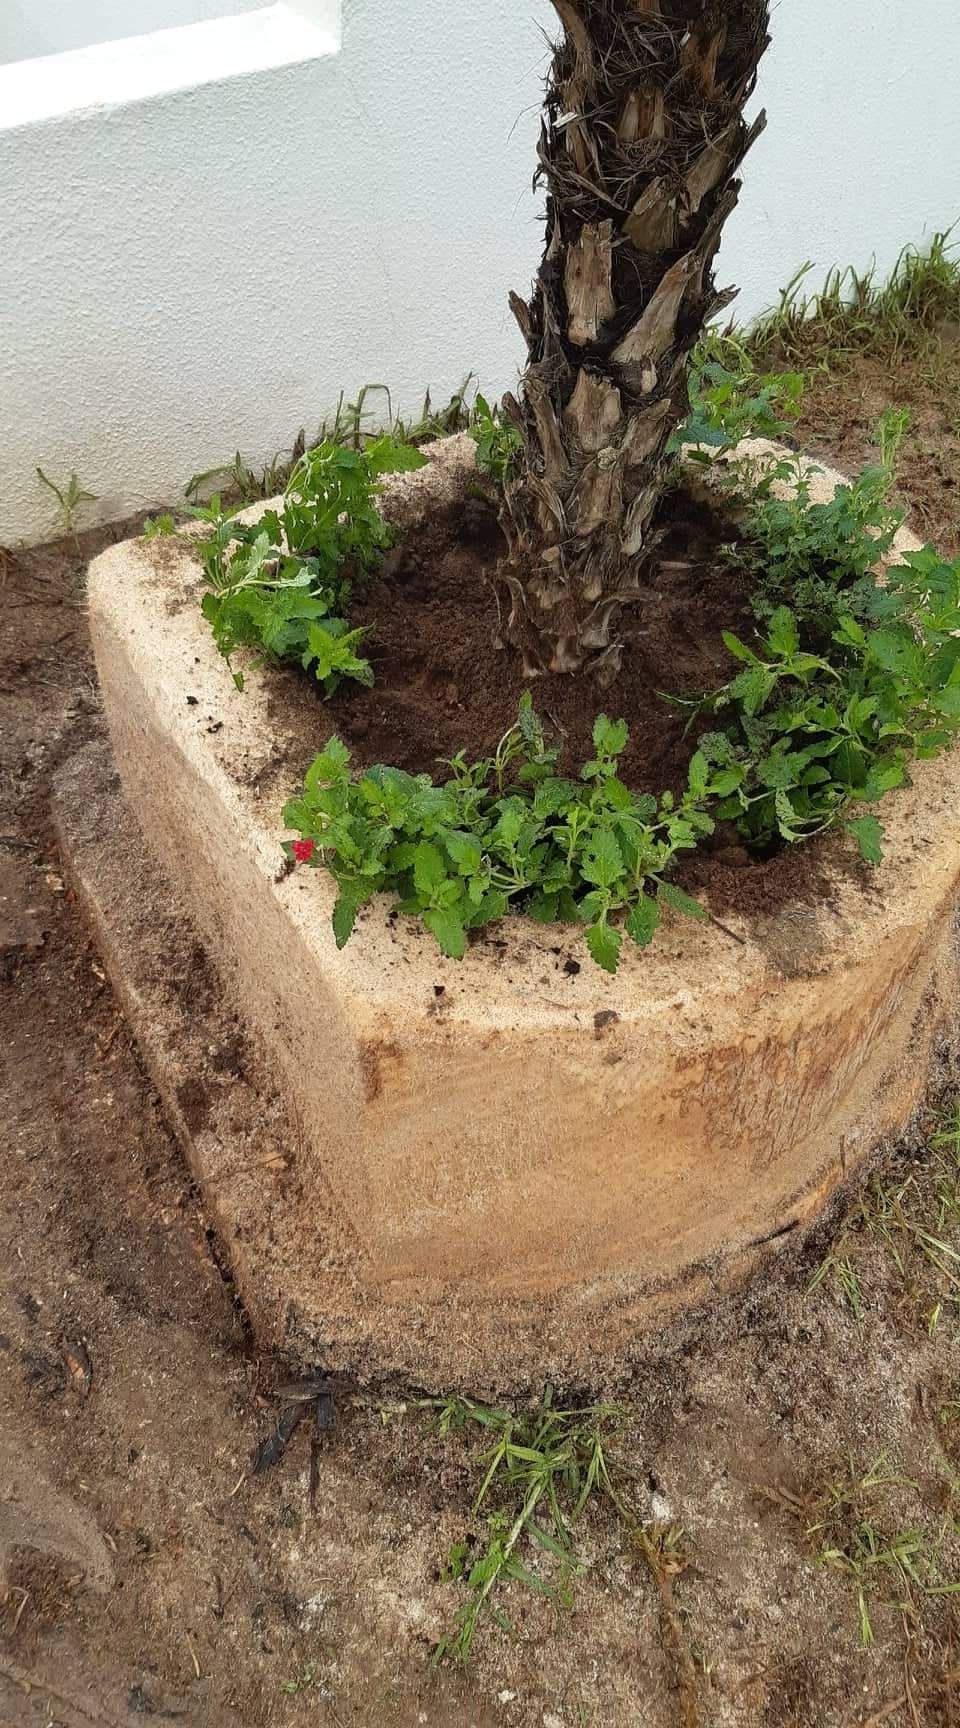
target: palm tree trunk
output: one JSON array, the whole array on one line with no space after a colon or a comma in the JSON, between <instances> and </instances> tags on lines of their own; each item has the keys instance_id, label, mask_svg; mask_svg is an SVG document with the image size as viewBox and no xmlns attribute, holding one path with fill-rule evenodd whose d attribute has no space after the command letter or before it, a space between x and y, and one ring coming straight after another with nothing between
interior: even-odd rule
<instances>
[{"instance_id":1,"label":"palm tree trunk","mask_svg":"<svg viewBox=\"0 0 960 1728\"><path fill-rule=\"evenodd\" d=\"M522 651L528 672L596 670L607 683L620 667L622 610L640 598L656 537L652 524L669 470L668 441L687 411L687 358L705 322L733 297L733 290L718 293L711 272L724 221L738 200L737 168L764 122L745 125L743 114L767 40L769 0L552 0L564 28L548 77L537 177L546 183L546 246L530 303L510 297L530 353L518 400L508 395L503 409L522 434L523 460L508 478L503 518L509 549L500 574L508 595L507 637Z\"/></svg>"}]
</instances>

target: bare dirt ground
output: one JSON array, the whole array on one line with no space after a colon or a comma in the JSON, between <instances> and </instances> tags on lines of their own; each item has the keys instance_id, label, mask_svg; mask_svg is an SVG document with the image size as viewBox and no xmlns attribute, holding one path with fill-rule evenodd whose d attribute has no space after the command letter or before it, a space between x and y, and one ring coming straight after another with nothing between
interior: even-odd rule
<instances>
[{"instance_id":1,"label":"bare dirt ground","mask_svg":"<svg viewBox=\"0 0 960 1728\"><path fill-rule=\"evenodd\" d=\"M204 1215L63 879L49 821L49 786L55 766L102 727L83 615L83 562L107 540L135 530L136 523L4 558L0 591L0 1019L6 1177L0 1236L0 1724L28 1728L175 1721L198 1724L556 1728L903 1728L960 1722L960 1628L950 1587L960 1579L960 1340L954 1255L960 1254L960 1181L952 1154L891 1149L859 1224L833 1219L810 1244L787 1247L757 1288L653 1343L619 1398L627 1415L617 1446L632 1510L663 1537L655 1564L611 1509L589 1510L577 1538L586 1568L564 1609L516 1583L502 1594L513 1632L482 1626L469 1667L431 1670L430 1651L464 1597L444 1573L451 1544L480 1528L470 1511L481 1444L468 1436L443 1436L412 1398L339 1392L337 1428L323 1442L311 1507L308 1433L301 1429L276 1467L251 1476L250 1455L275 1422L278 1365L260 1358L221 1269ZM960 546L960 360L947 351L935 367L866 362L814 381L799 436L847 469L869 456L869 429L888 400L914 407L903 463L901 489L924 530L953 552ZM833 1261L817 1290L808 1285L833 1244ZM135 831L114 837L122 853L141 844Z\"/></svg>"}]
</instances>

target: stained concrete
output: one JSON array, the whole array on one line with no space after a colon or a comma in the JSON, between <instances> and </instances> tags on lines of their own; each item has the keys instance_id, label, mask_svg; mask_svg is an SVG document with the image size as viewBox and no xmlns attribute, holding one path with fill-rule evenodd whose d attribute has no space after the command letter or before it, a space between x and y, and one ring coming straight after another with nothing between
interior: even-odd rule
<instances>
[{"instance_id":1,"label":"stained concrete","mask_svg":"<svg viewBox=\"0 0 960 1728\"><path fill-rule=\"evenodd\" d=\"M198 611L199 571L188 544L131 542L106 551L90 570L90 617L111 736L130 810L193 919L298 1129L296 1177L284 1206L269 1205L269 1273L291 1328L321 1339L334 1357L363 1339L368 1362L420 1362L423 1379L517 1381L536 1360L570 1370L623 1351L638 1330L750 1268L770 1242L800 1227L883 1137L901 1127L919 1102L938 1035L953 1012L959 974L953 927L960 883L960 757L918 767L913 786L885 800L886 860L872 876L838 875L785 956L773 930L737 922L738 942L716 927L677 922L645 953L630 953L613 980L587 964L569 975L570 931L511 920L458 964L441 958L415 925L393 921L386 898L367 910L351 943L338 953L329 925L333 888L321 871L284 872L279 850L281 805L306 764L289 760L283 726L268 710L269 680L253 675L238 694ZM393 480L389 506L409 527L455 487L470 452L452 439L422 472ZM241 1288L260 1224L247 1194L241 1220L200 1145L195 1166L235 1260ZM331 1226L338 1242L335 1275L324 1260ZM825 471L812 484L827 495L838 477Z\"/></svg>"}]
</instances>

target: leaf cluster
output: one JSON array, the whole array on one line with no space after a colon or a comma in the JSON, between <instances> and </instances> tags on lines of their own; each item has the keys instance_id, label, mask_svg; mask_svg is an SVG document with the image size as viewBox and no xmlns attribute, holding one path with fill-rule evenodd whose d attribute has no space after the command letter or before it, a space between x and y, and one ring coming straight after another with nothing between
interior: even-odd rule
<instances>
[{"instance_id":1,"label":"leaf cluster","mask_svg":"<svg viewBox=\"0 0 960 1728\"><path fill-rule=\"evenodd\" d=\"M725 548L727 558L745 568L751 581L753 610L762 621L783 603L790 606L806 629L816 631L825 642L835 627L838 608L857 613L863 600L868 602L876 585L873 568L890 550L904 514L890 502L895 460L910 417L893 409L885 415L876 433L881 457L849 483L836 486L831 499L813 503L811 482L816 471L804 459L784 459L759 474L748 467L749 503L739 545ZM742 477L733 466L733 484ZM786 481L787 496L776 489Z\"/></svg>"},{"instance_id":2,"label":"leaf cluster","mask_svg":"<svg viewBox=\"0 0 960 1728\"><path fill-rule=\"evenodd\" d=\"M236 510L223 510L219 496L190 512L209 529L201 549L206 592L202 605L220 652L230 661L239 649L252 650L258 660L294 660L313 673L330 695L345 678L372 685L373 672L358 650L365 632L350 628L344 614L353 584L367 575L390 540L390 529L377 508L378 482L385 473L422 467L426 459L418 451L387 434L356 450L328 440L305 452L292 471L279 509L267 509L252 524L240 521ZM242 674L234 673L236 683L242 688Z\"/></svg>"},{"instance_id":3,"label":"leaf cluster","mask_svg":"<svg viewBox=\"0 0 960 1728\"><path fill-rule=\"evenodd\" d=\"M705 704L719 728L701 737L689 771L694 790L707 778L720 799L711 809L717 820L734 820L743 839L755 847L807 839L838 823L853 807L870 805L908 781L910 760L934 757L949 744L960 723L960 563L946 561L929 547L905 555L901 564L889 570L883 583L856 587L859 617L842 609L842 596L835 597L832 632L823 652L811 651L805 617L782 606L775 610L756 649L727 632L723 639L742 669ZM883 829L873 814L859 814L847 823L867 861L879 862ZM821 619L815 619L815 635L822 636Z\"/></svg>"},{"instance_id":4,"label":"leaf cluster","mask_svg":"<svg viewBox=\"0 0 960 1728\"><path fill-rule=\"evenodd\" d=\"M696 352L688 376L689 415L669 440L668 449L674 453L686 446L689 459L706 463L750 437L781 438L801 410L804 381L802 373L757 374L744 350L729 342L722 345L723 360L712 356L709 344Z\"/></svg>"},{"instance_id":5,"label":"leaf cluster","mask_svg":"<svg viewBox=\"0 0 960 1728\"><path fill-rule=\"evenodd\" d=\"M504 419L499 408L492 408L484 396L478 392L475 399L469 431L476 444L476 466L479 471L493 480L501 489L504 485L509 470L522 450L522 439L517 428Z\"/></svg>"},{"instance_id":6,"label":"leaf cluster","mask_svg":"<svg viewBox=\"0 0 960 1728\"><path fill-rule=\"evenodd\" d=\"M626 723L599 716L593 730L594 756L573 779L557 773L558 750L548 747L528 694L521 702L518 723L503 736L493 757L470 763L462 752L448 764L451 774L444 784L382 765L353 780L348 749L334 737L308 771L302 792L285 807L284 824L317 846L312 860L335 876L339 892L332 920L338 947L349 939L360 907L381 890L396 893L399 911L419 916L446 956L462 958L469 933L518 908L538 921L582 924L592 958L608 972L616 971L624 932L641 948L652 940L665 906L696 917L707 916L700 904L667 879L677 857L714 828L706 807L714 792L710 770L679 799L668 791L658 798L631 790L618 775L618 761L629 739Z\"/></svg>"},{"instance_id":7,"label":"leaf cluster","mask_svg":"<svg viewBox=\"0 0 960 1728\"><path fill-rule=\"evenodd\" d=\"M335 739L311 769L302 795L284 812L287 825L316 844L315 862L331 870L340 888L334 923L339 944L348 939L360 907L381 889L396 892L400 910L419 916L447 955L463 956L469 932L516 909L535 919L580 922L593 960L615 972L625 933L643 947L653 938L665 905L704 917L703 909L669 880L678 856L727 822L755 852L806 840L844 822L867 862L880 861L884 829L870 807L908 781L910 761L932 757L949 744L960 723L960 562L944 561L932 547L908 554L879 581L873 567L891 545L900 519L889 503L894 455L905 421L894 414L879 429L881 461L822 504L813 504L808 479L789 465L796 495L782 500L772 490L779 468L760 482L749 509L760 578L754 606L760 622L754 643L724 632L724 643L740 667L722 687L690 703L691 722L709 720L691 756L683 796L638 794L623 783L617 765L627 741L627 725L599 716L594 731L595 756L574 779L561 775L528 699L492 758L471 763L461 752L444 784L380 766L352 782L347 750Z\"/></svg>"}]
</instances>

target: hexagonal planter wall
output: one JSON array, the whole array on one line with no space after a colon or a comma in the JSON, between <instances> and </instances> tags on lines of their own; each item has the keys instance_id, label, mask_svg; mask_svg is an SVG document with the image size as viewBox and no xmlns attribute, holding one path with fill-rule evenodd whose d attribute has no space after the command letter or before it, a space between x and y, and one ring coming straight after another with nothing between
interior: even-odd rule
<instances>
[{"instance_id":1,"label":"hexagonal planter wall","mask_svg":"<svg viewBox=\"0 0 960 1728\"><path fill-rule=\"evenodd\" d=\"M198 610L198 565L184 542L131 542L103 553L90 572L90 615L106 712L127 799L154 854L193 913L220 974L295 1113L300 1137L295 1180L286 1193L217 1185L214 1207L254 1319L284 1307L287 1334L303 1353L443 1384L518 1384L544 1375L596 1373L628 1352L640 1330L758 1263L768 1245L807 1220L878 1141L902 1126L922 1095L936 1038L958 992L954 923L960 880L960 757L918 766L913 786L887 800L885 861L876 872L836 875L819 905L797 904L733 928L675 923L610 979L590 964L569 970L570 931L512 919L454 964L378 901L342 953L330 933L332 886L321 872L283 872L280 807L306 763L292 759L264 677L237 693ZM408 522L454 486L470 447L457 439L437 448L427 469L389 482ZM210 1196L215 1155L194 1144L196 1174ZM813 482L830 495L838 477L828 471Z\"/></svg>"}]
</instances>

